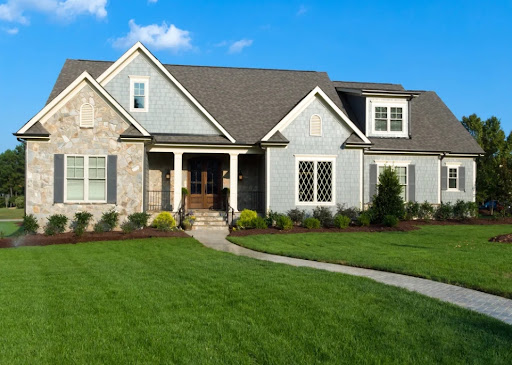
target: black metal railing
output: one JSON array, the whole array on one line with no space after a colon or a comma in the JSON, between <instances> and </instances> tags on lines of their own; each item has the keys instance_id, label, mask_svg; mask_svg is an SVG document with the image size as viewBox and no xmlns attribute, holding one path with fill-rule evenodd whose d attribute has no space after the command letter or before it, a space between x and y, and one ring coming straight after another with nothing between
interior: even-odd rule
<instances>
[{"instance_id":1,"label":"black metal railing","mask_svg":"<svg viewBox=\"0 0 512 365\"><path fill-rule=\"evenodd\" d=\"M254 210L258 212L264 212L264 192L260 191L240 191L238 197L239 206L239 210L248 209Z\"/></svg>"},{"instance_id":2,"label":"black metal railing","mask_svg":"<svg viewBox=\"0 0 512 365\"><path fill-rule=\"evenodd\" d=\"M172 197L174 191L168 190L166 191L148 191L148 211L172 211L171 197Z\"/></svg>"}]
</instances>

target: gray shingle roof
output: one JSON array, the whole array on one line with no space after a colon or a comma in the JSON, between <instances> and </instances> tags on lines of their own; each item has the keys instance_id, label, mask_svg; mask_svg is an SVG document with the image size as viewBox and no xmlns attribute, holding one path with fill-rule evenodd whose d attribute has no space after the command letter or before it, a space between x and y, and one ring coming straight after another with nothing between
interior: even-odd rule
<instances>
[{"instance_id":1,"label":"gray shingle roof","mask_svg":"<svg viewBox=\"0 0 512 365\"><path fill-rule=\"evenodd\" d=\"M155 143L174 144L182 143L197 144L232 144L225 136L209 135L201 135L179 134L154 134L153 137Z\"/></svg>"},{"instance_id":2,"label":"gray shingle roof","mask_svg":"<svg viewBox=\"0 0 512 365\"><path fill-rule=\"evenodd\" d=\"M368 89L379 90L400 91L405 90L401 84L381 83L358 82L342 81L333 81L334 86L339 88L354 89Z\"/></svg>"},{"instance_id":3,"label":"gray shingle roof","mask_svg":"<svg viewBox=\"0 0 512 365\"><path fill-rule=\"evenodd\" d=\"M50 133L44 128L40 122L37 122L29 128L25 133L22 134L25 136L32 136L45 137L50 135Z\"/></svg>"}]
</instances>

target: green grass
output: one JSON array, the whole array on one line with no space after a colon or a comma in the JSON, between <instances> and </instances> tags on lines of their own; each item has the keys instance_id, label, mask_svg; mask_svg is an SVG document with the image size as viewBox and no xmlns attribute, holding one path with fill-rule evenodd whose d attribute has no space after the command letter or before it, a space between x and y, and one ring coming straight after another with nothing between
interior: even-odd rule
<instances>
[{"instance_id":1,"label":"green grass","mask_svg":"<svg viewBox=\"0 0 512 365\"><path fill-rule=\"evenodd\" d=\"M24 209L22 209L0 208L0 219L22 219L24 215Z\"/></svg>"},{"instance_id":2,"label":"green grass","mask_svg":"<svg viewBox=\"0 0 512 365\"><path fill-rule=\"evenodd\" d=\"M20 227L14 222L0 222L0 238L4 237L8 237L12 235L13 235L20 230Z\"/></svg>"},{"instance_id":3,"label":"green grass","mask_svg":"<svg viewBox=\"0 0 512 365\"><path fill-rule=\"evenodd\" d=\"M508 364L512 356L512 327L491 318L397 288L386 286L367 279L304 268L298 268L250 259L207 249L192 239L165 239L156 239L18 248L0 250L0 363L5 364L82 364L171 363L194 364L235 364L393 363Z\"/></svg>"},{"instance_id":4,"label":"green grass","mask_svg":"<svg viewBox=\"0 0 512 365\"><path fill-rule=\"evenodd\" d=\"M507 297L512 299L512 244L494 243L488 242L489 237L512 232L512 225L465 225L463 226L422 226L420 230L407 232L363 233L315 233L284 235L259 235L243 237L228 237L231 241L248 248L271 253L319 261L330 262L407 274L472 288Z\"/></svg>"}]
</instances>

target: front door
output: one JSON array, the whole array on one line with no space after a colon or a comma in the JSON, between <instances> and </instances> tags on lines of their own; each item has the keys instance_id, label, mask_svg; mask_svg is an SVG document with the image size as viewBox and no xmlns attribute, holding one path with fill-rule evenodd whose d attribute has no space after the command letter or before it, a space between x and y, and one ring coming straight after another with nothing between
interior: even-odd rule
<instances>
[{"instance_id":1,"label":"front door","mask_svg":"<svg viewBox=\"0 0 512 365\"><path fill-rule=\"evenodd\" d=\"M190 191L188 209L220 209L220 199L221 168L219 160L210 158L196 158L189 160L189 174L188 178L189 184L189 193Z\"/></svg>"}]
</instances>

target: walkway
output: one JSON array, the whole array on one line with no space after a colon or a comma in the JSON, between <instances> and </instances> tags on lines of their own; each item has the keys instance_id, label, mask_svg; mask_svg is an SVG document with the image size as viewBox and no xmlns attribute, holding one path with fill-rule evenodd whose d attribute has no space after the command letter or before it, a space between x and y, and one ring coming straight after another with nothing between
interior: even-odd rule
<instances>
[{"instance_id":1,"label":"walkway","mask_svg":"<svg viewBox=\"0 0 512 365\"><path fill-rule=\"evenodd\" d=\"M457 286L405 275L335 264L324 263L275 255L258 252L238 246L226 240L227 229L222 231L202 230L197 230L188 233L205 246L220 251L232 253L236 255L250 257L256 259L300 267L307 267L369 278L382 283L410 290L490 316L512 325L512 300L497 296Z\"/></svg>"}]
</instances>

